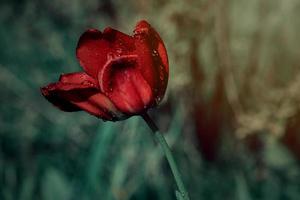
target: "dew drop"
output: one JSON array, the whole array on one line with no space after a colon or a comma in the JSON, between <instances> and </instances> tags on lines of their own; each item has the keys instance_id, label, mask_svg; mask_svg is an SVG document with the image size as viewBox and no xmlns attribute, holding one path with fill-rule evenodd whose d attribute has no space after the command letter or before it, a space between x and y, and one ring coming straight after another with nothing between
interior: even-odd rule
<instances>
[{"instance_id":1,"label":"dew drop","mask_svg":"<svg viewBox=\"0 0 300 200\"><path fill-rule=\"evenodd\" d=\"M133 32L137 35L135 35L135 39L136 39L140 42L144 42L145 40L146 39L139 34L135 32Z\"/></svg>"},{"instance_id":2,"label":"dew drop","mask_svg":"<svg viewBox=\"0 0 300 200\"><path fill-rule=\"evenodd\" d=\"M122 53L122 49L120 48L116 48L116 51L117 57L121 56Z\"/></svg>"},{"instance_id":3,"label":"dew drop","mask_svg":"<svg viewBox=\"0 0 300 200\"><path fill-rule=\"evenodd\" d=\"M86 80L84 81L80 84L88 86L92 86L95 85L90 82Z\"/></svg>"},{"instance_id":4,"label":"dew drop","mask_svg":"<svg viewBox=\"0 0 300 200\"><path fill-rule=\"evenodd\" d=\"M107 55L107 59L110 60L112 60L114 58L114 54L112 53L108 53Z\"/></svg>"},{"instance_id":5,"label":"dew drop","mask_svg":"<svg viewBox=\"0 0 300 200\"><path fill-rule=\"evenodd\" d=\"M155 100L157 104L160 102L161 98L159 97L158 96Z\"/></svg>"},{"instance_id":6,"label":"dew drop","mask_svg":"<svg viewBox=\"0 0 300 200\"><path fill-rule=\"evenodd\" d=\"M158 56L158 52L155 50L152 51L152 56L157 57Z\"/></svg>"},{"instance_id":7,"label":"dew drop","mask_svg":"<svg viewBox=\"0 0 300 200\"><path fill-rule=\"evenodd\" d=\"M160 70L159 77L160 75L160 80L163 81L164 79L164 74L162 70Z\"/></svg>"}]
</instances>

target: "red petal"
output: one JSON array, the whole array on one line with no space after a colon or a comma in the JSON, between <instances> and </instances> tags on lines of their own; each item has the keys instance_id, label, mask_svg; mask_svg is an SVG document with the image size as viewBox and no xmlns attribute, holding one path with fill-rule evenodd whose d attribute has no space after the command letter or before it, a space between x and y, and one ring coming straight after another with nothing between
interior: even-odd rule
<instances>
[{"instance_id":1,"label":"red petal","mask_svg":"<svg viewBox=\"0 0 300 200\"><path fill-rule=\"evenodd\" d=\"M46 86L47 87L42 87L41 90L42 95L50 102L57 107L63 111L70 112L76 111L80 111L81 109L77 106L66 100L58 95L53 94L52 90L57 86L55 85L57 84L53 83Z\"/></svg>"},{"instance_id":2,"label":"red petal","mask_svg":"<svg viewBox=\"0 0 300 200\"><path fill-rule=\"evenodd\" d=\"M130 57L123 57L118 60L113 60L105 66L99 74L99 84L102 91L111 99L118 109L125 113L132 115L138 114L144 110L150 107L153 99L152 91L149 85L146 81L142 75L139 70L136 69L136 59L135 55Z\"/></svg>"},{"instance_id":3,"label":"red petal","mask_svg":"<svg viewBox=\"0 0 300 200\"><path fill-rule=\"evenodd\" d=\"M64 111L76 111L83 110L91 114L106 120L112 120L119 116L119 112L115 107L113 103L103 94L99 90L95 84L95 80L83 73L72 73L70 74L62 75L59 82L55 83L52 83L45 87L41 88L42 93L48 101L49 101L59 108Z\"/></svg>"},{"instance_id":4,"label":"red petal","mask_svg":"<svg viewBox=\"0 0 300 200\"><path fill-rule=\"evenodd\" d=\"M125 34L111 28L106 28L103 33L95 29L91 29L85 32L80 38L77 47L76 54L80 64L87 73L92 77L97 78L98 71L104 66L108 59L112 57L116 57L121 55L128 54L133 51L135 47L133 38Z\"/></svg>"},{"instance_id":5,"label":"red petal","mask_svg":"<svg viewBox=\"0 0 300 200\"><path fill-rule=\"evenodd\" d=\"M106 93L112 90L112 75L115 70L119 70L120 68L124 68L130 66L136 65L137 60L137 56L135 55L129 55L125 56L122 56L108 60L108 61L101 70L98 74L98 79L101 91L102 91L105 93Z\"/></svg>"},{"instance_id":6,"label":"red petal","mask_svg":"<svg viewBox=\"0 0 300 200\"><path fill-rule=\"evenodd\" d=\"M145 78L151 87L154 92L155 97L159 102L162 98L165 92L167 86L169 70L167 53L163 42L158 34L150 25L144 20L138 23L134 31L135 45L137 50L138 60L138 65L142 74Z\"/></svg>"},{"instance_id":7,"label":"red petal","mask_svg":"<svg viewBox=\"0 0 300 200\"><path fill-rule=\"evenodd\" d=\"M67 83L72 84L87 85L96 88L98 88L98 83L95 79L88 75L84 72L73 72L75 73L62 74L59 79L59 82L69 84Z\"/></svg>"}]
</instances>

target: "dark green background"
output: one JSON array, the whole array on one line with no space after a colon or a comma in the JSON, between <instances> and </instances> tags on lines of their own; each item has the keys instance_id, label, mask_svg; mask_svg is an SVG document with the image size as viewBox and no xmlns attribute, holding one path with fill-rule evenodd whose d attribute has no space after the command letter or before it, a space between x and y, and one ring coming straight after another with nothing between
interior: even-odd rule
<instances>
[{"instance_id":1,"label":"dark green background","mask_svg":"<svg viewBox=\"0 0 300 200\"><path fill-rule=\"evenodd\" d=\"M146 19L160 33L167 47L170 63L170 77L167 94L159 107L149 112L161 129L172 148L192 200L228 199L247 200L253 199L272 200L300 199L300 173L299 169L300 147L299 137L300 123L300 76L299 69L300 3L296 0L143 0L136 1L110 0L76 0L72 1L62 0L1 0L0 5L0 195L0 200L73 200L77 199L132 200L175 199L174 190L175 184L167 164L158 147L153 141L148 127L138 116L119 122L103 122L83 112L71 113L61 112L46 101L40 93L39 88L58 79L60 74L81 70L75 56L75 48L79 37L88 27L102 30L108 25L130 35L138 19Z\"/></svg>"}]
</instances>

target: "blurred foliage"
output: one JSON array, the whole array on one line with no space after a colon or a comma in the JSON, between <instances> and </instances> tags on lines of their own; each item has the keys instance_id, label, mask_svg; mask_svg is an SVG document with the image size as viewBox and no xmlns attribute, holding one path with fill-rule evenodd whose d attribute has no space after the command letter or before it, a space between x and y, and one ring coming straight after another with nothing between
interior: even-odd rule
<instances>
[{"instance_id":1,"label":"blurred foliage","mask_svg":"<svg viewBox=\"0 0 300 200\"><path fill-rule=\"evenodd\" d=\"M78 38L85 29L92 27L102 29L108 25L130 34L138 19L147 19L160 33L168 49L171 73L167 94L161 106L150 113L165 134L168 142L172 147L192 199L236 199L240 200L261 199L300 199L300 115L299 102L300 98L299 47L297 40L300 33L299 14L300 2L295 0L142 0L137 1L79 0L68 1L64 0L1 0L0 5L0 82L1 86L0 113L0 200L21 199L65 200L78 199L132 200L139 199L175 199L174 189L175 185L167 164L144 122L138 116L118 123L103 122L84 113L64 113L54 108L40 95L39 87L57 80L59 73L81 71L74 54Z\"/></svg>"}]
</instances>

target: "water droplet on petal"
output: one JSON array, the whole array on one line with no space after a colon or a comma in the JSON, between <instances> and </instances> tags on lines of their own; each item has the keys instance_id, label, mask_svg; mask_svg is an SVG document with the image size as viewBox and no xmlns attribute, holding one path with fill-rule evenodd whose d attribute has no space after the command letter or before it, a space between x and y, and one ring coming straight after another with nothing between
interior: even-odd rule
<instances>
[{"instance_id":1,"label":"water droplet on petal","mask_svg":"<svg viewBox=\"0 0 300 200\"><path fill-rule=\"evenodd\" d=\"M120 48L116 48L116 55L117 57L121 56L123 50Z\"/></svg>"},{"instance_id":2,"label":"water droplet on petal","mask_svg":"<svg viewBox=\"0 0 300 200\"><path fill-rule=\"evenodd\" d=\"M110 53L107 54L107 60L112 60L114 58L114 54L110 52Z\"/></svg>"},{"instance_id":3,"label":"water droplet on petal","mask_svg":"<svg viewBox=\"0 0 300 200\"><path fill-rule=\"evenodd\" d=\"M152 56L157 57L159 55L157 51L155 50L152 51Z\"/></svg>"},{"instance_id":4,"label":"water droplet on petal","mask_svg":"<svg viewBox=\"0 0 300 200\"><path fill-rule=\"evenodd\" d=\"M160 72L160 79L162 80L164 77L162 72Z\"/></svg>"},{"instance_id":5,"label":"water droplet on petal","mask_svg":"<svg viewBox=\"0 0 300 200\"><path fill-rule=\"evenodd\" d=\"M158 96L155 100L157 105L160 101L162 99L159 97Z\"/></svg>"}]
</instances>

